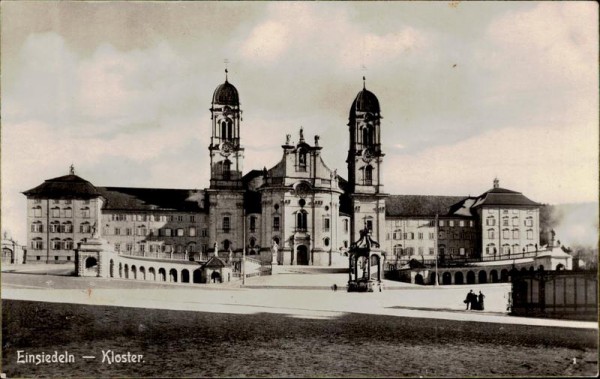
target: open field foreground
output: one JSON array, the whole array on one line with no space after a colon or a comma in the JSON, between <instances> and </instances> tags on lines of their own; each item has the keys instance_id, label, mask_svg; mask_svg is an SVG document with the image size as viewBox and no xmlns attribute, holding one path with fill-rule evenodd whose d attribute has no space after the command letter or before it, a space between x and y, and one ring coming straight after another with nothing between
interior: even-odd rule
<instances>
[{"instance_id":1,"label":"open field foreground","mask_svg":"<svg viewBox=\"0 0 600 379\"><path fill-rule=\"evenodd\" d=\"M197 312L2 300L3 371L10 377L83 377L107 377L252 376L498 376L502 375L591 376L597 374L597 330L561 328L399 317L350 313L323 319L292 317L288 315L267 313L239 314ZM69 351L75 358L73 363L17 364L17 350L33 354ZM143 363L102 363L102 350L110 350L120 353L143 354ZM96 356L86 361L83 355Z\"/></svg>"}]
</instances>

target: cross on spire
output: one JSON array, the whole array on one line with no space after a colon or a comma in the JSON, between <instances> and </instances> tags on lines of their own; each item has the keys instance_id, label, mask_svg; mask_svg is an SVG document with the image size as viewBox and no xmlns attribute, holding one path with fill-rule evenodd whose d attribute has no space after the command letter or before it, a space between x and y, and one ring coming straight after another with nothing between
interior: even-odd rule
<instances>
[{"instance_id":1,"label":"cross on spire","mask_svg":"<svg viewBox=\"0 0 600 379\"><path fill-rule=\"evenodd\" d=\"M75 169L73 164L71 164L69 170L69 174L71 175L75 175Z\"/></svg>"},{"instance_id":2,"label":"cross on spire","mask_svg":"<svg viewBox=\"0 0 600 379\"><path fill-rule=\"evenodd\" d=\"M229 61L228 59L224 59L225 67L225 79L227 83L228 77L228 65Z\"/></svg>"}]
</instances>

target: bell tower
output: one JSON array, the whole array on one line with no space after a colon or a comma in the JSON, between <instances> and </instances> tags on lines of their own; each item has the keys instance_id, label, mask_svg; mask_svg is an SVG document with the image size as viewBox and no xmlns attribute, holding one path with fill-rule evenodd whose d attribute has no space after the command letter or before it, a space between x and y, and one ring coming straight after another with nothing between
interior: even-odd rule
<instances>
[{"instance_id":1,"label":"bell tower","mask_svg":"<svg viewBox=\"0 0 600 379\"><path fill-rule=\"evenodd\" d=\"M381 113L378 99L373 93L366 89L365 78L363 76L363 88L357 95L351 106L348 125L350 136L350 143L347 160L349 184L348 189L352 205L352 227L351 233L353 241L357 241L360 237L360 231L367 227L374 238L378 240L383 240L385 228L385 198L387 194L383 193L383 184L381 170L384 155L381 148Z\"/></svg>"},{"instance_id":2,"label":"bell tower","mask_svg":"<svg viewBox=\"0 0 600 379\"><path fill-rule=\"evenodd\" d=\"M240 143L240 130L241 112L238 91L233 85L228 82L227 69L225 71L225 82L217 87L213 95L211 107L212 132L211 141L209 148L211 173L210 184L210 189L238 189L242 187L243 156L244 150Z\"/></svg>"}]
</instances>

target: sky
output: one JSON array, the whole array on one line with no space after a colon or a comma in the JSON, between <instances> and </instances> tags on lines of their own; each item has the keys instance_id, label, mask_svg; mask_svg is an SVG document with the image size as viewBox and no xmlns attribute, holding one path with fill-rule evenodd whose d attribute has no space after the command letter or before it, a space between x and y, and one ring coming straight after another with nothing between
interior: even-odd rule
<instances>
[{"instance_id":1,"label":"sky","mask_svg":"<svg viewBox=\"0 0 600 379\"><path fill-rule=\"evenodd\" d=\"M598 103L598 3L592 2L87 2L1 2L1 119L2 228L20 241L26 240L26 197L21 193L51 178L66 175L72 163L78 175L98 186L181 188L207 188L209 181L210 102L215 88L224 81L224 68L228 68L230 82L238 88L243 114L241 137L245 150L244 171L273 167L280 160L286 133L296 142L301 125L309 143L318 134L325 164L347 178L348 118L349 108L363 84L379 98L382 114L384 191L391 194L478 195L491 188L494 177L499 177L501 187L519 191L535 201L552 204L598 202ZM598 206L594 206L583 225L597 230Z\"/></svg>"}]
</instances>

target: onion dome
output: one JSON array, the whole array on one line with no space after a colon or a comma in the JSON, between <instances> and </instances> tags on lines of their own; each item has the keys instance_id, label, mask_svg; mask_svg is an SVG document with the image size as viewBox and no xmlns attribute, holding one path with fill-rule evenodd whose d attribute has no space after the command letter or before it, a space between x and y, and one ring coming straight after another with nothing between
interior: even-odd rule
<instances>
[{"instance_id":1,"label":"onion dome","mask_svg":"<svg viewBox=\"0 0 600 379\"><path fill-rule=\"evenodd\" d=\"M363 86L363 90L358 93L355 99L352 104L350 112L350 118L353 118L356 112L364 112L376 114L380 114L380 109L379 102L376 96L371 92L364 87Z\"/></svg>"},{"instance_id":2,"label":"onion dome","mask_svg":"<svg viewBox=\"0 0 600 379\"><path fill-rule=\"evenodd\" d=\"M215 104L228 105L235 106L239 106L239 97L237 89L233 85L229 83L226 76L225 82L217 87L213 95L212 103Z\"/></svg>"}]
</instances>

